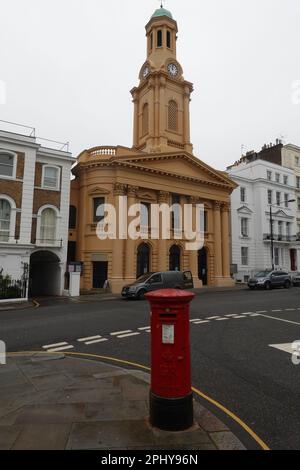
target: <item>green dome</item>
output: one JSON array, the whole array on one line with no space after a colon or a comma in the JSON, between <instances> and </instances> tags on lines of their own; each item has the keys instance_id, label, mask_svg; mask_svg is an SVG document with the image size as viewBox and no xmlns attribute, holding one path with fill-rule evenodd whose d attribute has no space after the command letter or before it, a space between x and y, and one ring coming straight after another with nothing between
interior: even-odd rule
<instances>
[{"instance_id":1,"label":"green dome","mask_svg":"<svg viewBox=\"0 0 300 470\"><path fill-rule=\"evenodd\" d=\"M156 10L152 16L151 19L158 17L166 16L172 19L173 19L171 12L163 8L160 8Z\"/></svg>"}]
</instances>

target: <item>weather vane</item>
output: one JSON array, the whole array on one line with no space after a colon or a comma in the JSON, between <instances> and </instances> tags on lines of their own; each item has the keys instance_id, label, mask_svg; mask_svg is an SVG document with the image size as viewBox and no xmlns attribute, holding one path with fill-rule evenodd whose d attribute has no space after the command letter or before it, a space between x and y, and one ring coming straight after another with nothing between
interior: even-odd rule
<instances>
[{"instance_id":1,"label":"weather vane","mask_svg":"<svg viewBox=\"0 0 300 470\"><path fill-rule=\"evenodd\" d=\"M159 0L160 1L160 5L162 9L163 7L163 0Z\"/></svg>"}]
</instances>

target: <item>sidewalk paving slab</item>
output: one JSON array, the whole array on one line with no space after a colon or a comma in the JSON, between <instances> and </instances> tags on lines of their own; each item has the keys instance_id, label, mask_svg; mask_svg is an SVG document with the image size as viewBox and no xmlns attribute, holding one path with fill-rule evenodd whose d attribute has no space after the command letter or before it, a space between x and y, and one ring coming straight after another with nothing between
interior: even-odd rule
<instances>
[{"instance_id":1,"label":"sidewalk paving slab","mask_svg":"<svg viewBox=\"0 0 300 470\"><path fill-rule=\"evenodd\" d=\"M195 425L184 432L165 432L151 427L149 421L149 375L144 372L130 370L95 361L72 357L63 354L29 353L18 356L9 355L7 366L0 366L0 449L45 450L129 450L212 450L231 449L245 450L244 446L219 419L195 400L194 404Z\"/></svg>"}]
</instances>

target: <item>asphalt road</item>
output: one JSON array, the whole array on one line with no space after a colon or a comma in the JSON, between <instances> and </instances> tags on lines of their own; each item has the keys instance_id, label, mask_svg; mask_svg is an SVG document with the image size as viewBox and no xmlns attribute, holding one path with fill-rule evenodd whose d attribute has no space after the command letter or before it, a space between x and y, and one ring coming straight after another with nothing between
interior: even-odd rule
<instances>
[{"instance_id":1,"label":"asphalt road","mask_svg":"<svg viewBox=\"0 0 300 470\"><path fill-rule=\"evenodd\" d=\"M291 353L277 348L300 340L300 288L287 290L257 291L241 290L226 292L210 292L197 295L191 306L191 337L193 385L230 409L252 428L272 449L300 449L300 366L293 365ZM65 348L72 352L94 353L149 365L150 334L146 329L149 325L149 308L147 302L125 301L120 299L95 302L67 302L62 301L46 302L40 308L0 313L0 340L5 340L8 351L26 351Z\"/></svg>"}]
</instances>

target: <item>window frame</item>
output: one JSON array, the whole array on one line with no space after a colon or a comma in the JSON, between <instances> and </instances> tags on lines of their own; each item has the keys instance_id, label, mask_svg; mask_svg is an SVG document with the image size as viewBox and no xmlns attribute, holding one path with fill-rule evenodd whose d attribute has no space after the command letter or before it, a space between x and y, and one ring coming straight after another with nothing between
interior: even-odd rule
<instances>
[{"instance_id":1,"label":"window frame","mask_svg":"<svg viewBox=\"0 0 300 470\"><path fill-rule=\"evenodd\" d=\"M8 234L9 236L8 241L0 241L0 244L6 244L15 243L15 236L16 216L16 204L14 200L10 197L4 194L0 194L0 200L4 200L8 202L10 206L10 212L9 229Z\"/></svg>"},{"instance_id":2,"label":"window frame","mask_svg":"<svg viewBox=\"0 0 300 470\"><path fill-rule=\"evenodd\" d=\"M38 211L37 217L36 238L36 246L44 246L55 247L60 246L60 242L59 238L60 232L60 220L61 218L60 213L57 207L49 204L46 205L42 206L41 206ZM47 209L52 209L55 213L56 218L55 237L53 240L53 243L45 242L43 242L41 238L42 218L42 213Z\"/></svg>"},{"instance_id":3,"label":"window frame","mask_svg":"<svg viewBox=\"0 0 300 470\"><path fill-rule=\"evenodd\" d=\"M242 217L241 219L241 223L240 228L241 226L241 232L240 232L242 237L245 238L249 238L249 218L245 217ZM245 227L246 229L244 232ZM244 225L245 223L245 226Z\"/></svg>"},{"instance_id":4,"label":"window frame","mask_svg":"<svg viewBox=\"0 0 300 470\"><path fill-rule=\"evenodd\" d=\"M102 204L98 204L97 208L101 205L107 204L106 203L106 198L103 196L96 196L92 198L92 222L93 224L97 224L103 221L105 217L105 210L103 214L104 215L98 216L96 215L97 211L97 209L95 209L95 201L100 199L103 200Z\"/></svg>"},{"instance_id":5,"label":"window frame","mask_svg":"<svg viewBox=\"0 0 300 470\"><path fill-rule=\"evenodd\" d=\"M240 188L240 200L242 203L246 203L247 201L247 194L246 187L242 186Z\"/></svg>"},{"instance_id":6,"label":"window frame","mask_svg":"<svg viewBox=\"0 0 300 470\"><path fill-rule=\"evenodd\" d=\"M241 266L249 266L249 247L241 247ZM243 250L246 250L246 261L248 262L244 263L243 261L245 260L245 254L243 254Z\"/></svg>"},{"instance_id":7,"label":"window frame","mask_svg":"<svg viewBox=\"0 0 300 470\"><path fill-rule=\"evenodd\" d=\"M0 150L0 158L2 154L3 155L7 155L13 157L13 168L12 175L2 175L0 172L0 179L7 179L12 180L16 179L17 161L17 155L16 153L9 150L1 149ZM1 162L0 164L1 166Z\"/></svg>"},{"instance_id":8,"label":"window frame","mask_svg":"<svg viewBox=\"0 0 300 470\"><path fill-rule=\"evenodd\" d=\"M42 178L41 185L42 189L56 191L60 191L60 190L61 182L60 184L61 176L61 169L60 167L55 165L45 164L42 168ZM56 187L52 186L46 186L45 183L45 173L47 168L53 168L57 170L57 176Z\"/></svg>"}]
</instances>

